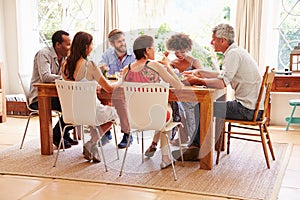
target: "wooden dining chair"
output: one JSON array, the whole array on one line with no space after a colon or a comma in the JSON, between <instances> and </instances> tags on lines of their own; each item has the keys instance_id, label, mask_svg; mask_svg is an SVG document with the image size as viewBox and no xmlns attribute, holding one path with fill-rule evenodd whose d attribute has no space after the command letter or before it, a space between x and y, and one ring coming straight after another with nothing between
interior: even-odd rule
<instances>
[{"instance_id":1,"label":"wooden dining chair","mask_svg":"<svg viewBox=\"0 0 300 200\"><path fill-rule=\"evenodd\" d=\"M270 168L269 155L268 157L267 143L273 160L275 160L275 157L270 136L267 124L267 111L270 100L270 93L275 74L274 68L269 73L269 66L267 66L264 73L259 93L256 103L256 105L253 120L251 121L225 119L225 124L227 124L227 131L225 126L220 136L217 149L217 153L216 164L218 164L221 150L224 145L224 136L227 132L227 154L229 154L230 148L230 139L232 138L239 139L256 142L261 142L266 162L268 168ZM257 118L259 111L259 106L262 100L264 107L261 120ZM241 129L245 129L252 130L252 132L233 131L232 127ZM257 137L252 140L252 136ZM255 128L256 125L259 128Z\"/></svg>"},{"instance_id":2,"label":"wooden dining chair","mask_svg":"<svg viewBox=\"0 0 300 200\"><path fill-rule=\"evenodd\" d=\"M27 131L29 124L31 118L35 116L38 116L39 112L39 110L33 109L29 107L29 95L30 85L31 77L30 75L22 74L18 73L18 75L23 91L26 98L26 106L29 111L29 115L28 116L26 125L22 139L20 147L20 149L22 149L25 139ZM60 128L61 126L60 120L61 112L57 110L53 110L57 115L59 123ZM63 147L64 149L64 146Z\"/></svg>"},{"instance_id":3,"label":"wooden dining chair","mask_svg":"<svg viewBox=\"0 0 300 200\"><path fill-rule=\"evenodd\" d=\"M183 126L181 122L166 122L167 117L167 113L169 90L169 83L146 83L128 82L124 82L123 85L124 92L129 123L131 128L130 135L134 132L141 133L142 137L142 164L144 161L144 142L143 131L152 130L160 131L155 134L163 133L168 141L169 141L169 132L175 127ZM177 179L176 171L174 165L169 142L168 142L168 150L169 156L172 162L172 166L173 170L174 180L178 180ZM128 142L125 152L119 176L121 176L125 162L128 150L129 143ZM181 142L179 139L182 162L183 164L183 159L181 146ZM178 132L179 136L180 139L180 132Z\"/></svg>"},{"instance_id":4,"label":"wooden dining chair","mask_svg":"<svg viewBox=\"0 0 300 200\"><path fill-rule=\"evenodd\" d=\"M83 126L87 126L95 128L100 139L99 142L105 169L107 172L107 167L105 158L102 146L101 138L96 122L96 100L97 96L96 92L97 82L81 82L60 80L56 80L55 83L62 109L63 120L67 124L61 132L61 138L56 156L53 166L55 168L60 151L60 147L63 142L63 134L66 128L70 126L77 126L81 127L81 131L77 131L81 133L82 143L84 146L84 135ZM116 144L117 159L119 159L118 149ZM112 121L113 125L115 125L115 121ZM113 132L116 134L116 131Z\"/></svg>"}]
</instances>

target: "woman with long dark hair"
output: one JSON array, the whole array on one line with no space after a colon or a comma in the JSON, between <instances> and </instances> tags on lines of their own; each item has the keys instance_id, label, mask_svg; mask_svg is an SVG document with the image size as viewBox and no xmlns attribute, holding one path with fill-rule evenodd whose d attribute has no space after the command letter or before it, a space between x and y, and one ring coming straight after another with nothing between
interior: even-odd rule
<instances>
[{"instance_id":1,"label":"woman with long dark hair","mask_svg":"<svg viewBox=\"0 0 300 200\"><path fill-rule=\"evenodd\" d=\"M89 61L87 57L93 49L93 38L91 34L84 32L77 32L73 39L71 47L70 54L66 60L63 64L62 69L62 75L65 80L74 81L84 82L91 81L96 81L106 92L112 93L114 88L105 78L100 70L93 61ZM104 105L97 99L96 113L97 117L96 120L100 134L101 135L111 128L113 120L117 120L118 116L116 111L114 107ZM98 150L97 145L99 138L96 130L92 128L90 130L91 135L91 139L84 145L84 156L88 161L92 160L95 162L100 162L100 156Z\"/></svg>"}]
</instances>

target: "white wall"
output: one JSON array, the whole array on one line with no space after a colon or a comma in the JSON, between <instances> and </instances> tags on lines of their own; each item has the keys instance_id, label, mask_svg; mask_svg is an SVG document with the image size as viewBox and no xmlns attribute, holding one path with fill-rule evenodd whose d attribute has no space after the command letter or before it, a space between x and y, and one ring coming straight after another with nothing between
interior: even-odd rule
<instances>
[{"instance_id":1,"label":"white wall","mask_svg":"<svg viewBox=\"0 0 300 200\"><path fill-rule=\"evenodd\" d=\"M292 111L292 106L289 105L289 100L292 99L300 99L300 93L279 93L275 92L271 94L271 113L270 120L271 118L270 124L273 125L284 125L284 127L287 123L285 120L286 117L289 117ZM293 116L300 117L300 107L298 107L295 112ZM291 125L299 127L299 125L295 124Z\"/></svg>"}]
</instances>

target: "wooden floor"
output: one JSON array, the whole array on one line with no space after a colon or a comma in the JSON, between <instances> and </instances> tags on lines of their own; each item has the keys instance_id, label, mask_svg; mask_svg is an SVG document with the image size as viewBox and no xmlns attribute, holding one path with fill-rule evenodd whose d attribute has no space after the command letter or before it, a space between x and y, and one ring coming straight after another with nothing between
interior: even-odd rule
<instances>
[{"instance_id":1,"label":"wooden floor","mask_svg":"<svg viewBox=\"0 0 300 200\"><path fill-rule=\"evenodd\" d=\"M186 193L139 188L116 186L111 185L78 181L72 181L52 179L31 177L4 175L0 175L0 199L5 200L13 200L17 199L28 200L36 200L61 199L66 200L70 199L75 200L83 199L87 200L94 199L125 199L138 200L142 199L147 200L179 200L183 199L187 200L206 199L215 199L213 200L230 199L225 197L216 197ZM291 126L290 131L285 131L285 127L279 126L270 126L271 135L273 142L277 141L295 144L290 157L289 163L285 172L282 184L275 187L280 187L280 191L278 196L273 199L286 200L286 199L293 200L300 199L300 126ZM18 117L8 117L7 122L0 124L0 150L20 143L26 123L26 119ZM38 137L39 133L39 125L38 118L33 118L29 126L28 135L26 140L32 139ZM2 160L1 162L6 162Z\"/></svg>"}]
</instances>

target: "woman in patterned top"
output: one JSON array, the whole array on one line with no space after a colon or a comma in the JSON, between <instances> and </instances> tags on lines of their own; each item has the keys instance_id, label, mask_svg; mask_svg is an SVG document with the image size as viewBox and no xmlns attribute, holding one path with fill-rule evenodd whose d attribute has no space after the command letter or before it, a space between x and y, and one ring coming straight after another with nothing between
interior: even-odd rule
<instances>
[{"instance_id":1,"label":"woman in patterned top","mask_svg":"<svg viewBox=\"0 0 300 200\"><path fill-rule=\"evenodd\" d=\"M154 61L155 57L154 39L151 36L145 35L140 36L134 41L133 48L136 59L134 62L124 68L122 72L122 81L133 82L145 82L154 83L162 81L169 83L173 87L179 89L183 87L183 85L173 70L169 63L169 61L165 56L162 60L161 63ZM171 165L171 161L168 155L167 142L166 137L161 137L161 143L162 161L160 166L162 170L163 169ZM168 120L171 121L171 118Z\"/></svg>"}]
</instances>

